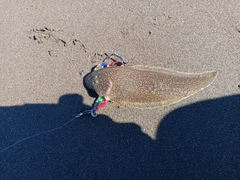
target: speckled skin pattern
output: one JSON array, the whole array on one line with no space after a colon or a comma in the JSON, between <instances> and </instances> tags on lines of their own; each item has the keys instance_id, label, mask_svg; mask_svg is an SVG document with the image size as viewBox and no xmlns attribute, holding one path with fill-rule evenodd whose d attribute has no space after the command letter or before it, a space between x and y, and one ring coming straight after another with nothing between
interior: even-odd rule
<instances>
[{"instance_id":1,"label":"speckled skin pattern","mask_svg":"<svg viewBox=\"0 0 240 180\"><path fill-rule=\"evenodd\" d=\"M147 108L164 105L170 104L176 102L189 96L195 93L208 86L214 79L218 72L206 72L198 74L183 73L166 69L153 67L141 66L131 66L129 67L110 67L104 68L94 71L87 76L85 80L86 86L91 89L96 91L97 94L122 106L127 106L141 108Z\"/></svg>"}]
</instances>

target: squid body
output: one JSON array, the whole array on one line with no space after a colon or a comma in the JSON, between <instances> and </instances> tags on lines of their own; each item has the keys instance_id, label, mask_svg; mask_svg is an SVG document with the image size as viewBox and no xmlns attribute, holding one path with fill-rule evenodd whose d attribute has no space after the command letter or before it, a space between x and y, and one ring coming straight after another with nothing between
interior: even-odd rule
<instances>
[{"instance_id":1,"label":"squid body","mask_svg":"<svg viewBox=\"0 0 240 180\"><path fill-rule=\"evenodd\" d=\"M194 94L203 89L212 83L218 72L215 71L199 73L200 74L187 73L179 72L167 69L156 67L141 66L137 65L138 66L120 67L121 66L113 67L108 67L99 69L94 71L88 75L85 79L85 83L88 88L94 90L99 96L103 96L107 99L121 106L126 106L140 108L148 108L165 105L171 104L177 102Z\"/></svg>"}]
</instances>

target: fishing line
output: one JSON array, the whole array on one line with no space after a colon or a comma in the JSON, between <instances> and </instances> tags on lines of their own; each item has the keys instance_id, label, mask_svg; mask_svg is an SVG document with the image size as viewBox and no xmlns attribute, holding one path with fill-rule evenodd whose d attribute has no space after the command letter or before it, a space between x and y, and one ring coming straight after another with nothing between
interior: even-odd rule
<instances>
[{"instance_id":1,"label":"fishing line","mask_svg":"<svg viewBox=\"0 0 240 180\"><path fill-rule=\"evenodd\" d=\"M16 145L20 144L20 143L30 139L34 138L43 134L49 133L60 129L62 128L73 121L78 118L77 116L73 118L67 122L60 126L55 128L40 132L30 136L24 138L12 144L7 147L0 150L0 154L1 153L7 150L12 147L16 146Z\"/></svg>"},{"instance_id":2,"label":"fishing line","mask_svg":"<svg viewBox=\"0 0 240 180\"><path fill-rule=\"evenodd\" d=\"M107 102L103 96L99 96L96 100L94 104L92 109L83 111L78 114L73 118L68 121L62 125L55 128L40 132L30 136L24 138L12 144L7 147L0 150L0 154L1 153L9 149L10 148L15 146L27 140L34 138L43 134L49 133L60 129L67 125L73 121L81 116L86 114L90 114L92 117L96 117L97 115L96 111L100 108L106 105Z\"/></svg>"}]
</instances>

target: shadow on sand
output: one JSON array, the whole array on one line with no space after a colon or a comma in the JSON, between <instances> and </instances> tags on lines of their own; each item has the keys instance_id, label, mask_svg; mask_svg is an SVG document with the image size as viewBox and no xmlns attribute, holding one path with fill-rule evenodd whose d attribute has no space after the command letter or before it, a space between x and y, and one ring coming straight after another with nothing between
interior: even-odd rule
<instances>
[{"instance_id":1,"label":"shadow on sand","mask_svg":"<svg viewBox=\"0 0 240 180\"><path fill-rule=\"evenodd\" d=\"M178 109L168 114L159 125L156 141L141 132L139 125L131 123L117 123L113 121L107 116L103 115L99 115L95 118L88 116L83 116L58 130L29 139L14 146L0 153L0 179L111 179L236 179L240 177L240 132L240 96L231 96L222 98L195 103ZM81 96L74 94L70 94L61 97L58 104L26 104L22 106L0 107L0 150L24 138L40 132L60 126L71 119L70 115L76 115L80 109L89 109L90 107L83 105Z\"/></svg>"}]
</instances>

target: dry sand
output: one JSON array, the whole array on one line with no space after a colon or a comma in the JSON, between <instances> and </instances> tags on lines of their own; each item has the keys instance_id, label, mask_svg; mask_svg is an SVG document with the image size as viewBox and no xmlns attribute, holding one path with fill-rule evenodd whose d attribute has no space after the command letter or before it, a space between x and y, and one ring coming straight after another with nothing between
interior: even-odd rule
<instances>
[{"instance_id":1,"label":"dry sand","mask_svg":"<svg viewBox=\"0 0 240 180\"><path fill-rule=\"evenodd\" d=\"M30 0L18 1L1 0L0 13L0 96L1 134L0 141L2 149L22 138L41 131L61 125L81 109L92 105L94 98L89 96L83 85L83 78L93 67L102 61L104 53L110 54L115 52L129 60L129 64L159 66L185 72L201 72L215 70L219 72L213 84L195 95L174 105L147 110L142 110L123 107L119 108L114 104L110 103L98 113L106 115L100 116L94 120L90 117L83 117L84 120L93 123L106 119L116 125L127 124L140 128L138 132L153 142L157 140L161 129L161 123L169 113L193 103L208 100L215 102L214 98L223 98L216 102L235 107L240 105L239 98L240 90L238 86L240 82L240 4L238 0L206 1L147 1L102 1L49 1L45 0L39 1ZM12 159L4 155L4 172L1 179L7 179L20 176L16 175L24 166L13 165L15 169L11 165ZM26 156L24 148L30 148L28 143L23 146L19 145L20 151L13 148L1 153L1 159L4 153L18 156ZM54 144L58 145L59 139L48 139L40 144L45 147L49 144L49 148ZM169 129L181 125L181 118L179 121L169 120L172 124L167 126ZM68 125L67 132L74 126L75 131L82 130L76 121L74 125ZM237 109L228 116L234 119L240 113ZM80 178L82 175L69 171L71 178ZM36 146L35 155L29 155L25 158L36 159L38 154ZM56 151L62 153L64 157L71 156L65 154L60 150L65 149L64 145ZM83 176L88 179L96 177L105 177L97 174L90 176ZM202 109L209 109L208 103L200 104ZM44 167L54 169L54 164L48 165L42 162ZM45 110L52 105L57 108L50 108L53 112L49 111L44 115ZM61 129L61 136L66 137L66 129ZM234 165L229 173L239 172ZM26 178L31 176L28 170L22 177ZM107 137L114 133L109 126ZM187 144L186 139L173 142L178 144L183 141ZM187 176L192 177L198 176L193 172ZM227 108L219 104L219 108L223 110ZM185 173L177 175L179 177L186 177ZM192 121L182 119L184 123ZM56 136L51 133L48 138ZM71 137L80 135L72 133ZM24 155L16 155L18 151ZM21 110L14 111L18 106ZM28 110L30 104L33 110ZM93 133L99 132L94 128ZM239 129L239 122L235 128ZM193 160L192 164L199 164ZM64 173L64 180L68 176ZM40 105L44 111L39 110ZM30 164L27 168L32 170ZM45 173L43 177L49 178ZM66 100L60 101L61 97ZM236 139L235 144L240 142ZM235 104L231 103L233 98ZM214 119L225 119L221 117ZM230 128L229 133L234 130ZM233 160L237 157L233 155ZM194 113L191 118L194 119ZM211 106L213 110L215 106ZM227 128L223 126L223 130ZM93 168L91 172L95 172Z\"/></svg>"}]
</instances>

